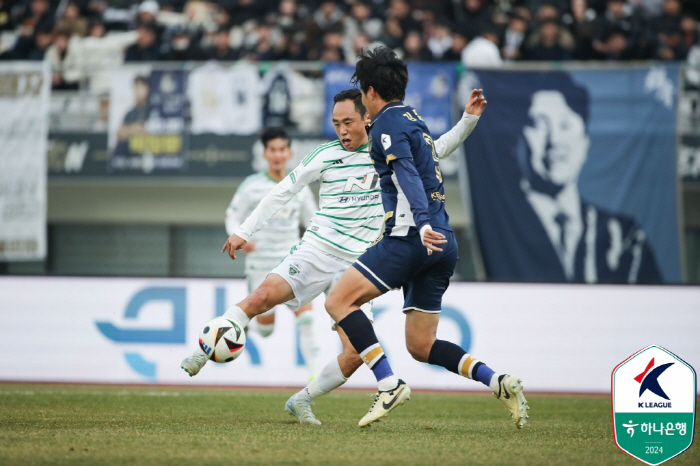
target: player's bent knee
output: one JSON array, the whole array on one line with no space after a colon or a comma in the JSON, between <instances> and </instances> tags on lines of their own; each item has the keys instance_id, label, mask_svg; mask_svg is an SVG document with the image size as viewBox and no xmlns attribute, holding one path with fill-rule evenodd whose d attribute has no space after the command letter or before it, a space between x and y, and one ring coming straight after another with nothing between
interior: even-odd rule
<instances>
[{"instance_id":1,"label":"player's bent knee","mask_svg":"<svg viewBox=\"0 0 700 466\"><path fill-rule=\"evenodd\" d=\"M416 360L420 362L427 362L429 358L430 350L431 350L433 341L423 340L416 341L407 341L406 346L409 353Z\"/></svg>"},{"instance_id":2,"label":"player's bent knee","mask_svg":"<svg viewBox=\"0 0 700 466\"><path fill-rule=\"evenodd\" d=\"M267 311L276 305L273 299L271 291L265 286L261 286L250 294L246 300L247 302L247 306L253 310L256 315Z\"/></svg>"}]
</instances>

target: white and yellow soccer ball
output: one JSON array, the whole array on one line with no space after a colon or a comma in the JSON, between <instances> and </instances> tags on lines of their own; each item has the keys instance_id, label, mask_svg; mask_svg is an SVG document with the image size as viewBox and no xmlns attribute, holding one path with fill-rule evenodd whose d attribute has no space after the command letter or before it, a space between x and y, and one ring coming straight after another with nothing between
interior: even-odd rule
<instances>
[{"instance_id":1,"label":"white and yellow soccer ball","mask_svg":"<svg viewBox=\"0 0 700 466\"><path fill-rule=\"evenodd\" d=\"M211 361L222 363L231 362L242 354L246 341L246 335L242 326L234 320L221 317L216 317L208 322L200 333L199 342L200 347Z\"/></svg>"}]
</instances>

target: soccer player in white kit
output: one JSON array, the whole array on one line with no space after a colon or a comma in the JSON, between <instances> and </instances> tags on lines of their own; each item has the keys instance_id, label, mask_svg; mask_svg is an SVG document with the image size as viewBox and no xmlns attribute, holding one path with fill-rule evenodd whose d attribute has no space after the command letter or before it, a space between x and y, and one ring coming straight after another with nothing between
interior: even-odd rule
<instances>
[{"instance_id":1,"label":"soccer player in white kit","mask_svg":"<svg viewBox=\"0 0 700 466\"><path fill-rule=\"evenodd\" d=\"M255 232L263 228L272 216L311 182L320 180L320 209L311 219L310 225L298 246L268 275L260 286L241 302L229 308L224 315L246 326L251 318L261 314L278 304L285 303L293 308L308 303L323 292L327 294L351 263L380 237L384 214L381 201L378 179L368 152L368 136L364 126L368 121L359 90L350 88L335 95L332 118L338 139L319 146L304 158L300 164L261 201L259 205L227 241L223 249L235 260L235 250L242 249ZM310 408L312 400L342 385L363 363L342 330L333 323L332 328L337 331L343 345L343 352L324 367L316 378L287 401L285 410L298 418L302 424L322 424L315 417ZM442 159L455 151L477 125L478 117L465 112L457 125L435 142L436 151ZM199 349L182 362L183 369L194 376L207 361L206 354ZM372 319L371 303L366 303L361 309ZM480 92L474 90L466 108L479 98Z\"/></svg>"},{"instance_id":2,"label":"soccer player in white kit","mask_svg":"<svg viewBox=\"0 0 700 466\"><path fill-rule=\"evenodd\" d=\"M305 228L309 226L311 218L317 210L315 198L311 190L307 187L303 189L272 217L264 229L255 233L242 250L246 254L245 269L249 293L260 286L269 272L276 267L300 240L299 229L300 222ZM287 174L287 163L292 158L291 141L286 131L280 127L267 127L260 136L264 148L263 156L268 165L267 170L249 176L240 185L226 211L226 230L228 235L232 235L245 219L250 215L260 202ZM296 309L295 313L299 336L300 349L311 378L316 376L320 368L319 357L319 350L313 330L313 315L310 302ZM266 337L273 333L275 322L275 307L257 317L257 325L251 325L261 336Z\"/></svg>"}]
</instances>

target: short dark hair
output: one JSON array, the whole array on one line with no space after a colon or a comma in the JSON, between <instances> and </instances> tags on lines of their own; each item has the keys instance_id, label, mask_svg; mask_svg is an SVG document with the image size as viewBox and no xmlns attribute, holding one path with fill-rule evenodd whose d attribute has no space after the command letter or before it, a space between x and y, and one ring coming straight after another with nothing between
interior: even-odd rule
<instances>
[{"instance_id":1,"label":"short dark hair","mask_svg":"<svg viewBox=\"0 0 700 466\"><path fill-rule=\"evenodd\" d=\"M370 86L377 92L382 99L388 102L398 100L403 100L408 82L408 72L406 63L402 60L389 48L381 46L373 49L365 48L358 55L358 60L351 82L359 85L363 92L367 92Z\"/></svg>"},{"instance_id":2,"label":"short dark hair","mask_svg":"<svg viewBox=\"0 0 700 466\"><path fill-rule=\"evenodd\" d=\"M149 86L149 81L147 77L146 76L138 75L134 78L134 84L142 83L143 84L147 86Z\"/></svg>"},{"instance_id":3,"label":"short dark hair","mask_svg":"<svg viewBox=\"0 0 700 466\"><path fill-rule=\"evenodd\" d=\"M359 89L348 89L340 92L335 95L333 99L334 105L339 102L349 100L353 101L356 110L363 118L367 111L366 108L362 102L362 95Z\"/></svg>"},{"instance_id":4,"label":"short dark hair","mask_svg":"<svg viewBox=\"0 0 700 466\"><path fill-rule=\"evenodd\" d=\"M286 140L289 145L291 140L286 131L283 127L270 126L264 129L261 135L261 141L266 149L269 142L274 139L281 139Z\"/></svg>"}]
</instances>

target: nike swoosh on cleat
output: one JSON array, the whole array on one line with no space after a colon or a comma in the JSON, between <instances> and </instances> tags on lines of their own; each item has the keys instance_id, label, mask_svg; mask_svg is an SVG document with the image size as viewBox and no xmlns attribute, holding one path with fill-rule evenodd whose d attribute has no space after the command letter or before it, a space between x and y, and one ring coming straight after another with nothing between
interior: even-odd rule
<instances>
[{"instance_id":1,"label":"nike swoosh on cleat","mask_svg":"<svg viewBox=\"0 0 700 466\"><path fill-rule=\"evenodd\" d=\"M505 389L505 385L503 388L503 392L504 396L506 399L510 399L510 396L508 390Z\"/></svg>"},{"instance_id":2,"label":"nike swoosh on cleat","mask_svg":"<svg viewBox=\"0 0 700 466\"><path fill-rule=\"evenodd\" d=\"M388 403L384 402L383 404L383 408L386 409L387 409L391 408L398 398L401 393L403 392L404 388L403 386L401 389L402 390L399 390L394 398Z\"/></svg>"}]
</instances>

